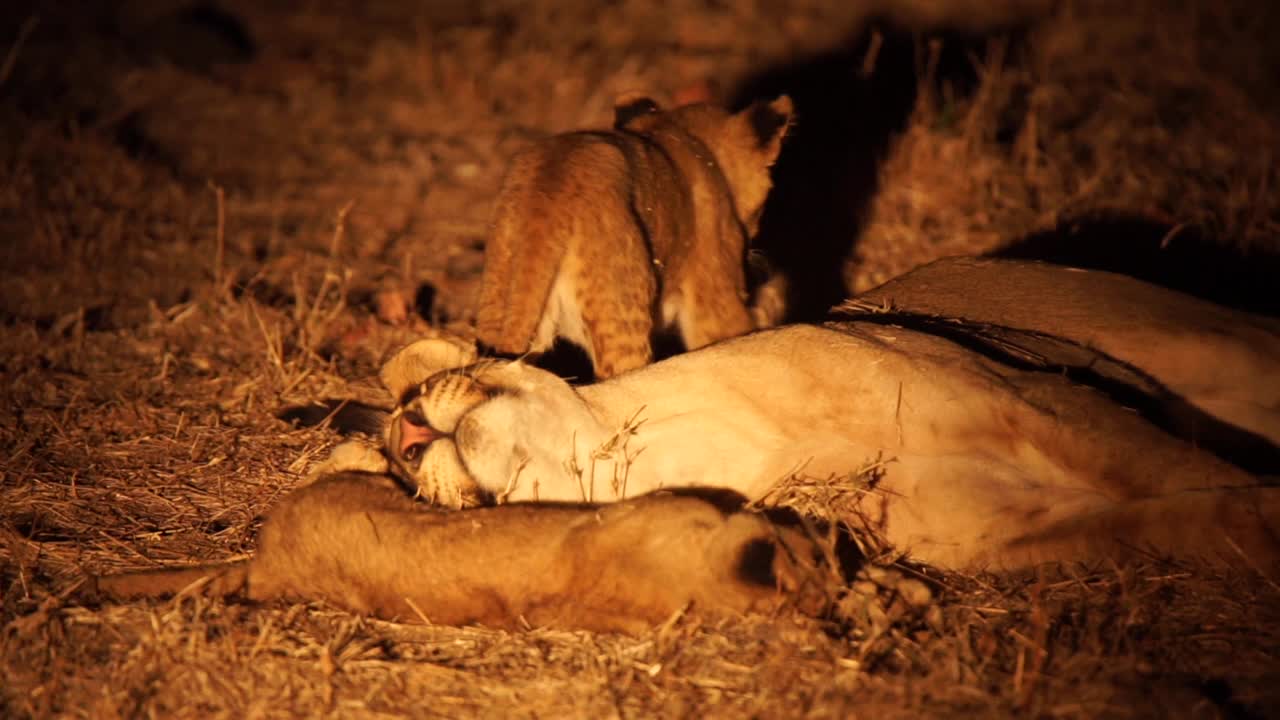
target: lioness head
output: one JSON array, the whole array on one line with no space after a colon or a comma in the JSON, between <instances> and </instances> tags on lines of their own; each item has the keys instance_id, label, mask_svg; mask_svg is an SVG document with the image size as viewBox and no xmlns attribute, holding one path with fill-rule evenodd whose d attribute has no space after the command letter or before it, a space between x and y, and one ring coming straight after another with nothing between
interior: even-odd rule
<instances>
[{"instance_id":1,"label":"lioness head","mask_svg":"<svg viewBox=\"0 0 1280 720\"><path fill-rule=\"evenodd\" d=\"M381 380L398 401L386 429L385 444L393 473L425 499L445 507L461 508L501 501L520 484L563 475L565 471L549 459L569 454L545 447L547 439L561 436L549 428L570 426L590 429L596 422L571 387L555 375L519 361L477 360L474 348L446 339L435 338L417 341L402 350L382 369ZM537 495L536 489L523 488L522 496ZM538 402L525 401L533 395Z\"/></svg>"}]
</instances>

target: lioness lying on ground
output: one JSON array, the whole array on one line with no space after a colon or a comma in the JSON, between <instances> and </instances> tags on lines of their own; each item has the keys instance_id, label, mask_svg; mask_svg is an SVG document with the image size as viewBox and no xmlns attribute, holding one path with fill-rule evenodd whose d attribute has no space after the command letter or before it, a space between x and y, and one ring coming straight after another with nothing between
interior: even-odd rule
<instances>
[{"instance_id":1,"label":"lioness lying on ground","mask_svg":"<svg viewBox=\"0 0 1280 720\"><path fill-rule=\"evenodd\" d=\"M1280 324L1112 274L1009 261L951 260L932 264L863 296L825 326L791 326L730 340L593 385L577 387L526 363L475 359L472 348L430 339L407 347L384 368L383 381L400 403L384 420L386 453L341 447L320 475L355 468L392 475L435 504L458 508L515 501L624 502L638 520L615 527L611 510L571 511L527 504L441 515L404 509L416 519L402 523L368 512L395 491L343 489L355 499L296 501L275 540L268 525L248 580L250 596L320 596L360 610L400 608L397 617L412 620L399 597L438 602L425 617L440 623L528 614L547 622L604 626L618 597L715 604L720 588L730 588L722 609L759 607L759 597L739 588L741 577L758 576L757 589L792 591L814 578L812 545L754 515L711 514L695 500L667 501L643 494L674 487L726 488L756 500L797 474L840 481L873 459L885 461L883 475L868 492L860 515L889 542L919 560L950 568L1018 568L1045 561L1095 561L1152 552L1280 569L1280 490L1257 477L1280 469ZM212 573L201 568L192 573L104 579L108 595L150 594ZM363 533L302 532L331 508ZM769 572L745 572L753 548L764 548ZM650 621L660 613L633 613L626 622ZM564 528L588 529L589 542ZM580 579L543 583L540 577Z\"/></svg>"},{"instance_id":2,"label":"lioness lying on ground","mask_svg":"<svg viewBox=\"0 0 1280 720\"><path fill-rule=\"evenodd\" d=\"M919 560L954 568L1025 566L1042 561L1099 559L1152 550L1186 556L1229 556L1272 565L1280 558L1280 491L1250 474L1280 472L1280 324L1114 274L1024 262L956 259L937 262L868 293L825 326L792 326L733 339L594 385L573 387L547 372L520 362L481 361L441 340L426 340L406 349L383 370L383 381L400 401L385 432L391 468L431 501L455 507L516 500L614 500L674 486L721 486L757 500L791 475L839 479L876 458L890 461L864 510L889 541Z\"/></svg>"}]
</instances>

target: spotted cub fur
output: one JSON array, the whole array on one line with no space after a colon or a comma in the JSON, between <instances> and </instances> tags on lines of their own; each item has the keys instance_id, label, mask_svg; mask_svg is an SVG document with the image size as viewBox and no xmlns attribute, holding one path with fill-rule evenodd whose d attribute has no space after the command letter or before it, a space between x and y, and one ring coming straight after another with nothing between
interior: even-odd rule
<instances>
[{"instance_id":1,"label":"spotted cub fur","mask_svg":"<svg viewBox=\"0 0 1280 720\"><path fill-rule=\"evenodd\" d=\"M648 364L652 360L651 336L656 327L676 329L687 350L750 331L757 324L748 308L744 259L771 184L770 170L793 118L792 100L784 96L770 102L757 102L736 115L706 103L665 110L644 98L618 104L613 130L575 132L553 136L516 155L500 190L488 242L477 316L477 339L499 353L520 354L547 350L558 336L585 348L600 379Z\"/></svg>"}]
</instances>

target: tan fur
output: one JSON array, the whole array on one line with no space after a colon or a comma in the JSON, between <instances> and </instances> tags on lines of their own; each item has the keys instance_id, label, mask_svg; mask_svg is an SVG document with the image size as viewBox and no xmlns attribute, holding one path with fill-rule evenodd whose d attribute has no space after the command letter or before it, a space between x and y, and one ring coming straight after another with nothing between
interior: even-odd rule
<instances>
[{"instance_id":1,"label":"tan fur","mask_svg":"<svg viewBox=\"0 0 1280 720\"><path fill-rule=\"evenodd\" d=\"M815 547L799 532L774 526L756 514L723 510L711 499L660 493L605 507L513 505L456 512L433 511L411 501L390 479L378 475L342 473L325 477L293 493L271 512L261 530L257 552L250 561L129 573L98 578L91 584L99 596L116 599L174 594L202 581L205 593L241 596L254 600L318 600L390 620L444 624L478 623L501 628L544 627L633 632L655 625L690 607L704 615L773 611L792 596L813 612L824 602L823 576L815 573Z\"/></svg>"},{"instance_id":2,"label":"tan fur","mask_svg":"<svg viewBox=\"0 0 1280 720\"><path fill-rule=\"evenodd\" d=\"M652 357L650 342L655 327L676 326L688 350L752 330L754 323L746 305L745 252L771 183L769 173L792 116L791 100L785 97L732 114L702 103L663 111L643 98L619 106L614 130L552 136L515 156L496 202L477 311L477 339L502 353L544 352L558 336L576 342L588 352L598 377L605 378L649 363Z\"/></svg>"},{"instance_id":3,"label":"tan fur","mask_svg":"<svg viewBox=\"0 0 1280 720\"><path fill-rule=\"evenodd\" d=\"M479 391L467 406L422 409L424 417L451 416L454 463L444 468L419 466L391 447L392 468L412 484L468 482L482 500L618 500L663 487L697 485L731 488L750 498L762 498L793 473L820 478L847 476L876 458L886 461L883 480L865 503L868 518L892 543L922 560L949 567L1019 567L1044 561L1097 560L1153 551L1280 568L1280 491L1198 446L1223 432L1275 460L1280 442L1280 324L1113 274L1010 261L948 259L873 291L843 321L823 327L794 326L729 340L594 385L575 387L526 364L490 362L460 370ZM1070 381L1054 362L1104 374L1172 410L1167 418L1193 441L1179 439L1099 391ZM1020 362L1003 364L948 338L944 330L967 327L991 334L995 346ZM942 335L883 324L867 308L921 313Z\"/></svg>"}]
</instances>

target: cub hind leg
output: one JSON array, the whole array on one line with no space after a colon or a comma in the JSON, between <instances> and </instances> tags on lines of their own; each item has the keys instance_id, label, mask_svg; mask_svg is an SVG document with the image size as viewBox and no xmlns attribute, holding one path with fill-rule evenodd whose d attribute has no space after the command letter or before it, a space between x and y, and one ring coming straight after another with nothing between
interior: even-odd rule
<instances>
[{"instance_id":1,"label":"cub hind leg","mask_svg":"<svg viewBox=\"0 0 1280 720\"><path fill-rule=\"evenodd\" d=\"M664 299L663 313L668 322L677 326L686 349L691 351L720 340L745 334L756 328L756 323L748 307L741 230L731 225L721 228L721 242L705 243L685 260L678 277L674 278L669 296Z\"/></svg>"},{"instance_id":2,"label":"cub hind leg","mask_svg":"<svg viewBox=\"0 0 1280 720\"><path fill-rule=\"evenodd\" d=\"M515 355L546 348L535 347L540 326L547 323L555 285L568 249L568 241L554 219L547 217L529 202L530 189L516 180L510 180L498 200L493 228L485 249L485 263L476 310L476 339L497 352Z\"/></svg>"},{"instance_id":3,"label":"cub hind leg","mask_svg":"<svg viewBox=\"0 0 1280 720\"><path fill-rule=\"evenodd\" d=\"M657 293L657 281L645 240L639 226L612 228L615 235L611 243L602 243L613 256L593 263L590 257L576 258L565 263L579 279L576 293L584 337L580 341L590 355L597 380L604 379L650 364L652 357L651 337L654 329L654 311Z\"/></svg>"},{"instance_id":4,"label":"cub hind leg","mask_svg":"<svg viewBox=\"0 0 1280 720\"><path fill-rule=\"evenodd\" d=\"M680 294L680 305L676 315L676 323L686 350L691 351L721 340L745 334L756 328L756 323L737 291L721 276L696 278L687 281Z\"/></svg>"}]
</instances>

